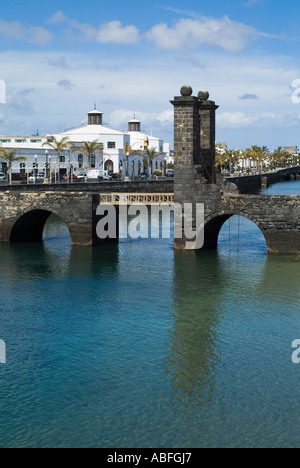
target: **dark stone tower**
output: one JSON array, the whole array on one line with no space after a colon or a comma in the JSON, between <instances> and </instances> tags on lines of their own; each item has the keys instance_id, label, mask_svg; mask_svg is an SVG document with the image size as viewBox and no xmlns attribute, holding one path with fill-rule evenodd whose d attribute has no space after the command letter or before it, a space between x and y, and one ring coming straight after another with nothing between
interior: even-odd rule
<instances>
[{"instance_id":1,"label":"dark stone tower","mask_svg":"<svg viewBox=\"0 0 300 468\"><path fill-rule=\"evenodd\" d=\"M175 202L182 206L186 203L193 203L193 217L195 225L192 227L196 228L196 218L195 214L196 204L203 203L205 207L205 215L214 211L215 207L219 205L221 194L220 190L216 183L215 156L215 113L218 108L213 101L208 101L209 95L207 92L200 92L198 97L192 96L194 90L189 86L183 86L181 89L181 96L175 98L171 102L174 107L174 148L175 170L174 190L175 194ZM182 239L175 239L175 248L180 249L186 249L187 241L183 233ZM182 221L175 218L175 227L182 225Z\"/></svg>"}]
</instances>

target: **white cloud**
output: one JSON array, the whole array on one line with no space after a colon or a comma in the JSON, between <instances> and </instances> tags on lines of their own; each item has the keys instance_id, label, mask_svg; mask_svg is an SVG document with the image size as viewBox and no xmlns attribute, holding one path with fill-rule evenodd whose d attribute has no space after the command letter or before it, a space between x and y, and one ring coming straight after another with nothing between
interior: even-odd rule
<instances>
[{"instance_id":1,"label":"white cloud","mask_svg":"<svg viewBox=\"0 0 300 468\"><path fill-rule=\"evenodd\" d=\"M73 90L71 89L75 86L70 80L62 79L64 80L60 80L57 84L58 88L59 87L65 88L63 89L70 91L68 90Z\"/></svg>"},{"instance_id":2,"label":"white cloud","mask_svg":"<svg viewBox=\"0 0 300 468\"><path fill-rule=\"evenodd\" d=\"M81 33L81 38L87 41L103 43L104 44L113 43L121 45L135 44L139 42L140 36L139 30L133 25L123 26L121 22L117 20L101 24L98 28L86 23L80 23L79 21L68 18L63 12L59 11L47 20L49 24L60 25L60 24L67 23L70 29L68 33L76 31Z\"/></svg>"},{"instance_id":3,"label":"white cloud","mask_svg":"<svg viewBox=\"0 0 300 468\"><path fill-rule=\"evenodd\" d=\"M18 22L9 22L0 20L0 35L1 35L9 39L13 39L24 40L27 42L40 45L45 45L51 41L53 37L49 31L44 28L35 26L25 26Z\"/></svg>"},{"instance_id":4,"label":"white cloud","mask_svg":"<svg viewBox=\"0 0 300 468\"><path fill-rule=\"evenodd\" d=\"M192 19L181 19L173 27L169 27L166 23L162 23L155 26L146 34L148 40L155 43L158 48L174 50L189 48L195 48L202 44L213 46L217 46L229 52L235 53L239 52L245 48L249 42L258 38L259 34L255 29L242 23L230 20L227 16L221 19L217 19L206 17L198 20Z\"/></svg>"},{"instance_id":5,"label":"white cloud","mask_svg":"<svg viewBox=\"0 0 300 468\"><path fill-rule=\"evenodd\" d=\"M69 21L67 17L66 17L62 11L57 11L52 17L47 20L47 23L56 25L64 23Z\"/></svg>"},{"instance_id":6,"label":"white cloud","mask_svg":"<svg viewBox=\"0 0 300 468\"><path fill-rule=\"evenodd\" d=\"M62 56L62 57L59 58L54 60L49 60L48 62L49 66L60 69L70 69L70 67L68 63L67 62L66 58Z\"/></svg>"},{"instance_id":7,"label":"white cloud","mask_svg":"<svg viewBox=\"0 0 300 468\"><path fill-rule=\"evenodd\" d=\"M139 30L134 26L127 26L123 27L121 21L114 21L107 23L103 24L98 32L97 36L97 40L102 43L130 44L135 44L139 42Z\"/></svg>"},{"instance_id":8,"label":"white cloud","mask_svg":"<svg viewBox=\"0 0 300 468\"><path fill-rule=\"evenodd\" d=\"M169 127L173 122L173 109L168 110L158 113L142 112L140 111L136 112L131 110L125 109L119 109L112 112L109 117L109 123L117 128L127 128L127 124L134 116L142 122L142 128L158 128L164 126Z\"/></svg>"},{"instance_id":9,"label":"white cloud","mask_svg":"<svg viewBox=\"0 0 300 468\"><path fill-rule=\"evenodd\" d=\"M268 112L253 114L248 114L241 112L225 112L217 115L217 124L220 128L225 129L236 129L259 128L273 128L292 127L298 125L297 116L289 114L287 115L281 113L275 112Z\"/></svg>"}]
</instances>

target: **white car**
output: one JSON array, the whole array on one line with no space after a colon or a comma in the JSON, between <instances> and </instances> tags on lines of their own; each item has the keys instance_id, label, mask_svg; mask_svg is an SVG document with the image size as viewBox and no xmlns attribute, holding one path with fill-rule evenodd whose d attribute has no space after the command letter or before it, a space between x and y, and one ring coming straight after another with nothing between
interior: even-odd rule
<instances>
[{"instance_id":1,"label":"white car","mask_svg":"<svg viewBox=\"0 0 300 468\"><path fill-rule=\"evenodd\" d=\"M2 173L0 173L0 180L1 182L6 181L7 181L7 177L6 174Z\"/></svg>"},{"instance_id":2,"label":"white car","mask_svg":"<svg viewBox=\"0 0 300 468\"><path fill-rule=\"evenodd\" d=\"M81 181L85 181L87 178L87 173L81 172L83 173L75 174L76 175L78 180Z\"/></svg>"},{"instance_id":3,"label":"white car","mask_svg":"<svg viewBox=\"0 0 300 468\"><path fill-rule=\"evenodd\" d=\"M28 180L30 184L31 183L44 183L45 177L45 175L43 174L38 174L36 175L31 175Z\"/></svg>"}]
</instances>

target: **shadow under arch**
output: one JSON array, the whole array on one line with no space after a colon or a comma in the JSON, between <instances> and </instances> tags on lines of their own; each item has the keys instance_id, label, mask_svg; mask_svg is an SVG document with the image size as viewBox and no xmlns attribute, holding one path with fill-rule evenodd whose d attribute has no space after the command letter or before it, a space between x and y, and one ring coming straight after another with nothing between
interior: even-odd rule
<instances>
[{"instance_id":1,"label":"shadow under arch","mask_svg":"<svg viewBox=\"0 0 300 468\"><path fill-rule=\"evenodd\" d=\"M203 248L207 250L217 249L220 234L223 227L227 221L235 217L239 217L241 221L242 220L250 222L260 231L263 237L265 242L266 248L268 248L268 242L264 231L262 227L258 221L253 217L249 216L242 212L238 213L225 214L224 213L215 215L207 219L205 224L204 231L204 244ZM242 228L240 234L243 235L243 232Z\"/></svg>"},{"instance_id":2,"label":"shadow under arch","mask_svg":"<svg viewBox=\"0 0 300 468\"><path fill-rule=\"evenodd\" d=\"M68 228L71 237L71 233L68 225L64 219L59 215L53 211L42 209L34 209L21 214L19 218L16 221L11 230L10 237L10 243L22 243L43 242L43 234L46 223L52 214L57 216L61 221L65 223Z\"/></svg>"}]
</instances>

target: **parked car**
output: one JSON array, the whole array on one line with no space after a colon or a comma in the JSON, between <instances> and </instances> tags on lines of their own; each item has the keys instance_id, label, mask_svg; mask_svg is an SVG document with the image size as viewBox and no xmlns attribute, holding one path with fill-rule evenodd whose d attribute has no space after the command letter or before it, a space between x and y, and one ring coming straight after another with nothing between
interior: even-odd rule
<instances>
[{"instance_id":1,"label":"parked car","mask_svg":"<svg viewBox=\"0 0 300 468\"><path fill-rule=\"evenodd\" d=\"M2 173L0 173L0 180L1 182L6 181L7 181L7 177L6 174Z\"/></svg>"},{"instance_id":2,"label":"parked car","mask_svg":"<svg viewBox=\"0 0 300 468\"><path fill-rule=\"evenodd\" d=\"M78 181L85 181L87 178L87 173L85 172L81 172L83 173L76 174Z\"/></svg>"},{"instance_id":3,"label":"parked car","mask_svg":"<svg viewBox=\"0 0 300 468\"><path fill-rule=\"evenodd\" d=\"M116 178L118 178L116 173L110 173L108 174L109 178L110 181L114 181L118 179Z\"/></svg>"},{"instance_id":4,"label":"parked car","mask_svg":"<svg viewBox=\"0 0 300 468\"><path fill-rule=\"evenodd\" d=\"M169 177L174 177L174 170L172 169L167 169L166 172L166 176Z\"/></svg>"},{"instance_id":5,"label":"parked car","mask_svg":"<svg viewBox=\"0 0 300 468\"><path fill-rule=\"evenodd\" d=\"M45 175L43 174L34 174L30 176L28 180L29 183L44 183L45 177Z\"/></svg>"},{"instance_id":6,"label":"parked car","mask_svg":"<svg viewBox=\"0 0 300 468\"><path fill-rule=\"evenodd\" d=\"M63 181L76 181L78 180L78 176L74 175L76 174L71 175L69 174L65 174L63 177Z\"/></svg>"},{"instance_id":7,"label":"parked car","mask_svg":"<svg viewBox=\"0 0 300 468\"><path fill-rule=\"evenodd\" d=\"M149 178L149 173L146 172L142 172L139 177L141 178L139 179L145 179Z\"/></svg>"}]
</instances>

